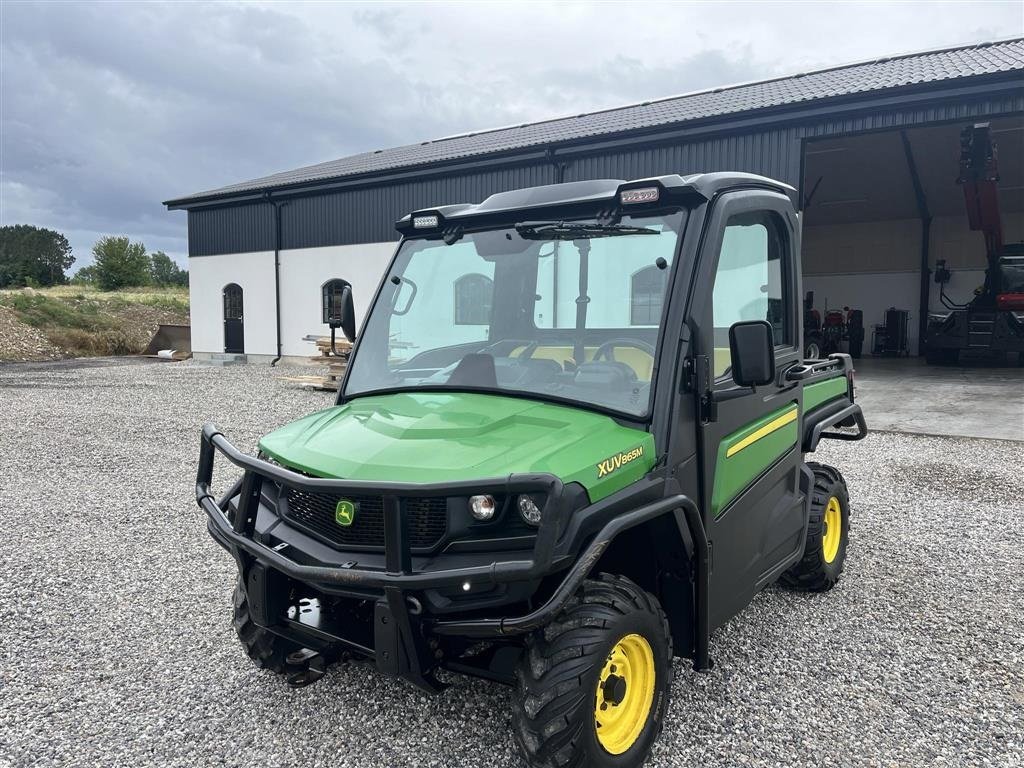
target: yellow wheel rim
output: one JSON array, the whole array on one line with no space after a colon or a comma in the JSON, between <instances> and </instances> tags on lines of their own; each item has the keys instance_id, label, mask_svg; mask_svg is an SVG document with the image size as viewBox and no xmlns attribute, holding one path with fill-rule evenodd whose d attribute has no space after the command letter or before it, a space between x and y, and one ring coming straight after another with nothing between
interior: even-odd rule
<instances>
[{"instance_id":1,"label":"yellow wheel rim","mask_svg":"<svg viewBox=\"0 0 1024 768\"><path fill-rule=\"evenodd\" d=\"M826 563L832 563L838 552L842 536L842 516L839 500L834 496L829 499L824 516L824 528L822 541L823 555Z\"/></svg>"},{"instance_id":2,"label":"yellow wheel rim","mask_svg":"<svg viewBox=\"0 0 1024 768\"><path fill-rule=\"evenodd\" d=\"M624 753L634 744L646 725L653 703L656 684L656 670L653 651L647 640L639 634L631 634L622 638L611 651L601 672L597 687L595 710L596 731L599 743L609 754L618 755Z\"/></svg>"}]
</instances>

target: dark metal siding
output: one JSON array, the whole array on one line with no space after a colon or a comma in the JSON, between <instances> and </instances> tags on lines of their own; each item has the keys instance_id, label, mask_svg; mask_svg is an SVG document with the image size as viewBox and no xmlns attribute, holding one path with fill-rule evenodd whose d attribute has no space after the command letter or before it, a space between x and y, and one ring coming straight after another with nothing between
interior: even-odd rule
<instances>
[{"instance_id":1,"label":"dark metal siding","mask_svg":"<svg viewBox=\"0 0 1024 768\"><path fill-rule=\"evenodd\" d=\"M912 107L900 106L869 111L846 108L845 114L827 114L817 119L744 131L703 132L700 136L681 128L676 137L663 135L657 142L640 138L625 147L587 151L585 144L558 152L567 164L565 181L598 178L635 178L670 173L684 174L717 170L746 171L766 175L799 187L803 141L807 139L1024 113L1024 89L1018 88L987 97L946 99ZM397 240L394 221L417 208L461 202L477 202L496 192L554 182L554 169L548 164L516 164L513 158L505 168L430 176L428 170L418 179L294 198L282 210L282 246L287 249ZM272 249L272 220L268 203L189 210L189 249L192 256Z\"/></svg>"},{"instance_id":2,"label":"dark metal siding","mask_svg":"<svg viewBox=\"0 0 1024 768\"><path fill-rule=\"evenodd\" d=\"M655 146L644 146L576 158L571 161L566 170L565 181L599 178L617 178L628 179L673 173L686 174L723 170L753 172L793 184L798 179L800 160L800 138L796 129L785 129L701 139L684 143Z\"/></svg>"},{"instance_id":3,"label":"dark metal siding","mask_svg":"<svg viewBox=\"0 0 1024 768\"><path fill-rule=\"evenodd\" d=\"M197 209L188 211L188 239L190 256L202 256L231 253L274 250L272 207L268 203L249 204L210 209Z\"/></svg>"},{"instance_id":4,"label":"dark metal siding","mask_svg":"<svg viewBox=\"0 0 1024 768\"><path fill-rule=\"evenodd\" d=\"M549 165L529 165L484 172L422 179L404 183L310 196L290 200L282 209L282 247L287 249L396 240L398 236L393 224L400 218L415 209L482 199L495 192L554 183L553 168Z\"/></svg>"}]
</instances>

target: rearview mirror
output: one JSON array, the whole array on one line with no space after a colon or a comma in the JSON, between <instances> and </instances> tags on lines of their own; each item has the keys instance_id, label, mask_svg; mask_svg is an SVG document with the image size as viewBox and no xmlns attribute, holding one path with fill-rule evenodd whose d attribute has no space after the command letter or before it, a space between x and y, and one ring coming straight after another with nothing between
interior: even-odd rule
<instances>
[{"instance_id":1,"label":"rearview mirror","mask_svg":"<svg viewBox=\"0 0 1024 768\"><path fill-rule=\"evenodd\" d=\"M775 378L775 368L773 328L766 320L737 322L729 328L729 335L731 358L731 371L734 382L741 387L750 387L772 383Z\"/></svg>"}]
</instances>

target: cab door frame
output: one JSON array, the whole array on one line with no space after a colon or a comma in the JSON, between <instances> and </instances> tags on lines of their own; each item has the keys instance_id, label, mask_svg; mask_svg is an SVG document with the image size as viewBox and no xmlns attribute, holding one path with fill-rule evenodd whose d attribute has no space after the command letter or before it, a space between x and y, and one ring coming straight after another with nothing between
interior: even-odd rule
<instances>
[{"instance_id":1,"label":"cab door frame","mask_svg":"<svg viewBox=\"0 0 1024 768\"><path fill-rule=\"evenodd\" d=\"M807 523L806 494L808 489L799 436L802 389L800 382L786 381L785 370L800 362L800 227L787 196L762 188L725 192L710 203L699 250L693 285L703 287L692 295L688 323L693 331L691 362L696 388L698 470L702 515L712 551L708 602L710 630L716 628L743 609L760 589L769 584L802 556ZM713 317L713 288L726 227L733 216L764 213L774 221L781 250L782 317L787 338L775 348L776 377L774 383L747 391L737 387L728 376L714 376L715 332Z\"/></svg>"}]
</instances>

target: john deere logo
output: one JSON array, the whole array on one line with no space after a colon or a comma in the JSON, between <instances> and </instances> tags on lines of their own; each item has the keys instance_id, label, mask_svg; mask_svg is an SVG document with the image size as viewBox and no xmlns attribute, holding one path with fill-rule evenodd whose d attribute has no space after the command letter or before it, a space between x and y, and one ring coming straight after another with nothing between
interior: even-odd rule
<instances>
[{"instance_id":1,"label":"john deere logo","mask_svg":"<svg viewBox=\"0 0 1024 768\"><path fill-rule=\"evenodd\" d=\"M335 519L338 524L342 526L350 526L354 521L356 510L355 504L351 501L346 499L338 500L335 510Z\"/></svg>"}]
</instances>

